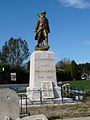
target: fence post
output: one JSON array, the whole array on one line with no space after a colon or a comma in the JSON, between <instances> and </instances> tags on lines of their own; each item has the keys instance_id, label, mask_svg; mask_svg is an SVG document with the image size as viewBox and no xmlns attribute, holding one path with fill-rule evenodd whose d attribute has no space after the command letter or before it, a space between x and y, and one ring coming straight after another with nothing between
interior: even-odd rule
<instances>
[{"instance_id":1,"label":"fence post","mask_svg":"<svg viewBox=\"0 0 90 120\"><path fill-rule=\"evenodd\" d=\"M40 89L40 102L42 105L42 89Z\"/></svg>"},{"instance_id":2,"label":"fence post","mask_svg":"<svg viewBox=\"0 0 90 120\"><path fill-rule=\"evenodd\" d=\"M27 94L26 96L26 114L27 112Z\"/></svg>"},{"instance_id":3,"label":"fence post","mask_svg":"<svg viewBox=\"0 0 90 120\"><path fill-rule=\"evenodd\" d=\"M84 89L84 85L82 85L83 96L82 94L83 98L83 102L85 102L85 98Z\"/></svg>"},{"instance_id":4,"label":"fence post","mask_svg":"<svg viewBox=\"0 0 90 120\"><path fill-rule=\"evenodd\" d=\"M80 103L80 85L78 88L78 100Z\"/></svg>"},{"instance_id":5,"label":"fence post","mask_svg":"<svg viewBox=\"0 0 90 120\"><path fill-rule=\"evenodd\" d=\"M21 98L21 114L22 112L22 95L20 96Z\"/></svg>"},{"instance_id":6,"label":"fence post","mask_svg":"<svg viewBox=\"0 0 90 120\"><path fill-rule=\"evenodd\" d=\"M63 104L63 82L62 80L61 91L62 102Z\"/></svg>"}]
</instances>

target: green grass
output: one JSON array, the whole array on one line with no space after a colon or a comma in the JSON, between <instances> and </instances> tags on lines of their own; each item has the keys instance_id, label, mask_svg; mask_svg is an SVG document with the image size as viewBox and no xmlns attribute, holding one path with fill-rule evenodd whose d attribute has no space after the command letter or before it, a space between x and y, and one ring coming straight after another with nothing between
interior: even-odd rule
<instances>
[{"instance_id":1,"label":"green grass","mask_svg":"<svg viewBox=\"0 0 90 120\"><path fill-rule=\"evenodd\" d=\"M71 87L72 86L84 86L84 90L86 91L90 91L90 80L78 80L76 81L67 81L64 83L69 83Z\"/></svg>"}]
</instances>

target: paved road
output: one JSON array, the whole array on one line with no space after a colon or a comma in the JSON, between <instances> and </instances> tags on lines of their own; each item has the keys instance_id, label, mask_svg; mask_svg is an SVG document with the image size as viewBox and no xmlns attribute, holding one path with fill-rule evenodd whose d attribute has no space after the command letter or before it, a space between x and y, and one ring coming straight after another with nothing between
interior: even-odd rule
<instances>
[{"instance_id":1,"label":"paved road","mask_svg":"<svg viewBox=\"0 0 90 120\"><path fill-rule=\"evenodd\" d=\"M80 118L75 117L77 118L73 118L61 119L55 119L58 120L90 120L90 117L78 117Z\"/></svg>"},{"instance_id":2,"label":"paved road","mask_svg":"<svg viewBox=\"0 0 90 120\"><path fill-rule=\"evenodd\" d=\"M79 118L74 118L62 119L55 119L58 120L90 120L90 117L81 117Z\"/></svg>"}]
</instances>

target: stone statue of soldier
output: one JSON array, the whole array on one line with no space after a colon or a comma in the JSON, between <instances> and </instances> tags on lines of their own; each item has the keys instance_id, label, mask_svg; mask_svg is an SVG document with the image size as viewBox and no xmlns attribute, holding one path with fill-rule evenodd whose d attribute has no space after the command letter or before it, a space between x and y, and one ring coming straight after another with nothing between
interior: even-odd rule
<instances>
[{"instance_id":1,"label":"stone statue of soldier","mask_svg":"<svg viewBox=\"0 0 90 120\"><path fill-rule=\"evenodd\" d=\"M48 50L49 49L48 40L48 33L50 33L49 23L47 18L45 17L46 13L47 12L43 11L38 15L38 20L37 24L35 28L36 35L35 36L35 40L37 40L38 41L36 47L35 45L35 50ZM44 42L45 40L45 44Z\"/></svg>"}]
</instances>

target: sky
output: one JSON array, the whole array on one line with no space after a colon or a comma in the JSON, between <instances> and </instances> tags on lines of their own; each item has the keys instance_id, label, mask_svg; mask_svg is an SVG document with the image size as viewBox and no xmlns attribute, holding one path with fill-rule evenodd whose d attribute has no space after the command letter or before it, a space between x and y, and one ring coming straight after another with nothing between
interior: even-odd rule
<instances>
[{"instance_id":1,"label":"sky","mask_svg":"<svg viewBox=\"0 0 90 120\"><path fill-rule=\"evenodd\" d=\"M65 58L72 60L76 60L75 61L77 64L82 63L86 63L86 62L90 63L90 15L90 0L0 0L0 50L5 43L5 42L9 40L12 36L13 38L17 38L21 37L24 41L24 38L27 42L31 54L34 50L34 46L38 43L36 42L38 41L34 40L35 35L34 31L38 17L37 18L36 14L41 12L41 11L45 10L47 14L46 15L49 21L50 28L49 41L50 49L48 50L54 52L55 56L55 59L56 63L61 60Z\"/></svg>"}]
</instances>

